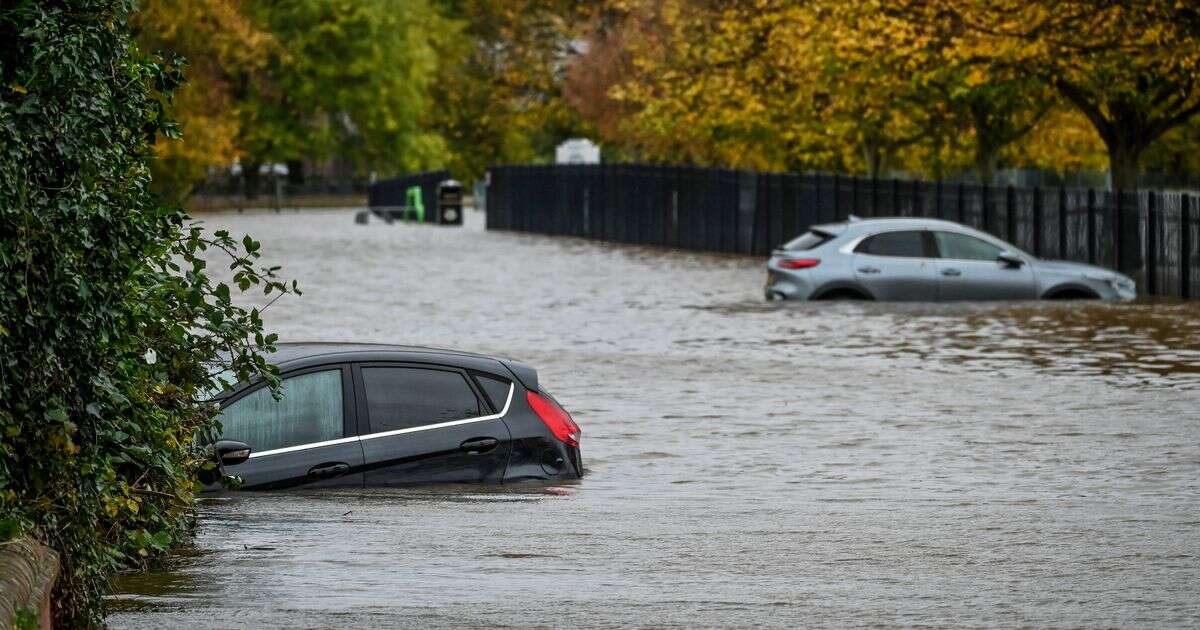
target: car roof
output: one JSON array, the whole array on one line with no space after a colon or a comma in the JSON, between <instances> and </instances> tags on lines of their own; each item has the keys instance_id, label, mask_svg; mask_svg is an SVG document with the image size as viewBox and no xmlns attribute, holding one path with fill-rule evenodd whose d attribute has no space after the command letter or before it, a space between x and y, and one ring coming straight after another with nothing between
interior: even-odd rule
<instances>
[{"instance_id":1,"label":"car roof","mask_svg":"<svg viewBox=\"0 0 1200 630\"><path fill-rule=\"evenodd\" d=\"M356 355L368 355L375 356L385 353L435 355L487 359L495 359L486 355L455 350L415 346L375 343L333 342L310 341L312 342L287 342L275 344L276 350L267 355L269 361L280 366L287 363L331 355L351 355L338 358L353 360Z\"/></svg>"},{"instance_id":2,"label":"car roof","mask_svg":"<svg viewBox=\"0 0 1200 630\"><path fill-rule=\"evenodd\" d=\"M965 225L951 221L931 218L915 217L881 217L879 218L859 219L827 225L816 226L812 229L838 234L848 231L855 233L878 230L882 228L890 230L941 228L963 231L977 232L978 231Z\"/></svg>"},{"instance_id":3,"label":"car roof","mask_svg":"<svg viewBox=\"0 0 1200 630\"><path fill-rule=\"evenodd\" d=\"M539 389L538 377L535 369L519 361L457 350L376 343L326 342L289 342L275 344L275 351L266 354L266 360L283 372L297 371L319 366L352 362L394 362L453 366L494 375L509 381L514 378L527 388L535 391ZM225 399L258 383L258 378L248 382L239 383L214 398L218 400Z\"/></svg>"}]
</instances>

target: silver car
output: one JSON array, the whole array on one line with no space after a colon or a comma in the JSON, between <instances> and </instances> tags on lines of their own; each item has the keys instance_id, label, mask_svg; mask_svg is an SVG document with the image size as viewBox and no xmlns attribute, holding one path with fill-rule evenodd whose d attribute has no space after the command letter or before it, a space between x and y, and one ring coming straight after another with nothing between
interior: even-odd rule
<instances>
[{"instance_id":1,"label":"silver car","mask_svg":"<svg viewBox=\"0 0 1200 630\"><path fill-rule=\"evenodd\" d=\"M768 263L767 299L859 299L893 301L1014 300L1051 299L1133 299L1136 295L1135 281L1119 273L1096 266L1071 262L1042 260L988 234L950 221L911 218L853 219L847 222L817 226L775 251Z\"/></svg>"}]
</instances>

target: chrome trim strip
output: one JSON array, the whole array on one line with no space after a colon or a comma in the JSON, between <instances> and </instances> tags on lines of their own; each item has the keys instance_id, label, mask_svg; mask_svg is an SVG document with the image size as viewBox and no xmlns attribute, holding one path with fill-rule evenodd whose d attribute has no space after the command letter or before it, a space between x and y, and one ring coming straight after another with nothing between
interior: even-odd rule
<instances>
[{"instance_id":1,"label":"chrome trim strip","mask_svg":"<svg viewBox=\"0 0 1200 630\"><path fill-rule=\"evenodd\" d=\"M361 441L435 429L503 418L508 413L515 391L515 384L511 383L504 407L499 413L490 415L390 431L375 433L363 436L356 436L325 441L298 445L259 452L252 452L249 458L254 458L329 446L357 441Z\"/></svg>"},{"instance_id":2,"label":"chrome trim strip","mask_svg":"<svg viewBox=\"0 0 1200 630\"><path fill-rule=\"evenodd\" d=\"M504 407L498 414L445 422L434 424L369 434L357 438L361 441L369 440L453 426L499 419L506 415L511 405L515 389L515 384L511 383Z\"/></svg>"},{"instance_id":3,"label":"chrome trim strip","mask_svg":"<svg viewBox=\"0 0 1200 630\"><path fill-rule=\"evenodd\" d=\"M253 458L297 451L352 442L358 440L357 436L332 440L298 445L258 452L251 452L249 458Z\"/></svg>"}]
</instances>

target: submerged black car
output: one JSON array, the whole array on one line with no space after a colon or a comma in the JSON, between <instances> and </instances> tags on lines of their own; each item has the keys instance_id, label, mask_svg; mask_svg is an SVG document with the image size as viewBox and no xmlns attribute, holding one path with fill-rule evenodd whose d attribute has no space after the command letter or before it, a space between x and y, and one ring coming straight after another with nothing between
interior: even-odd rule
<instances>
[{"instance_id":1,"label":"submerged black car","mask_svg":"<svg viewBox=\"0 0 1200 630\"><path fill-rule=\"evenodd\" d=\"M303 485L340 486L415 484L438 482L502 482L526 479L568 479L582 476L579 428L568 413L541 387L536 370L520 362L455 351L401 346L334 343L279 344L269 359L281 370L282 399L276 400L263 382L239 385L218 397L223 430L217 445L227 474L241 478L245 489L268 489Z\"/></svg>"}]
</instances>

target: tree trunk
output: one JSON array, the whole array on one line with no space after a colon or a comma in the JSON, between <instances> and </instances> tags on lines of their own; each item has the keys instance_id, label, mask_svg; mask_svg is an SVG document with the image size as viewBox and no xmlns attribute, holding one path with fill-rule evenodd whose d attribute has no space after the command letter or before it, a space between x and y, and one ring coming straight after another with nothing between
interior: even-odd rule
<instances>
[{"instance_id":1,"label":"tree trunk","mask_svg":"<svg viewBox=\"0 0 1200 630\"><path fill-rule=\"evenodd\" d=\"M872 179L877 178L882 170L884 159L883 152L876 143L868 143L863 146L863 155L867 170L868 177Z\"/></svg>"},{"instance_id":2,"label":"tree trunk","mask_svg":"<svg viewBox=\"0 0 1200 630\"><path fill-rule=\"evenodd\" d=\"M984 146L977 145L974 159L976 174L981 184L992 184L995 176L995 169L997 161L996 152Z\"/></svg>"},{"instance_id":3,"label":"tree trunk","mask_svg":"<svg viewBox=\"0 0 1200 630\"><path fill-rule=\"evenodd\" d=\"M247 161L242 164L243 167L242 176L244 187L243 191L245 198L250 200L257 199L261 183L260 170L262 162L256 160L254 161Z\"/></svg>"},{"instance_id":4,"label":"tree trunk","mask_svg":"<svg viewBox=\"0 0 1200 630\"><path fill-rule=\"evenodd\" d=\"M1130 143L1117 140L1107 144L1110 163L1111 186L1114 191L1135 191L1138 186L1138 180L1140 156L1145 146L1134 146Z\"/></svg>"},{"instance_id":5,"label":"tree trunk","mask_svg":"<svg viewBox=\"0 0 1200 630\"><path fill-rule=\"evenodd\" d=\"M975 134L974 151L974 164L977 176L981 184L990 185L993 181L999 152L1004 143L1000 138L1002 131L997 125L989 104L979 99L973 99L968 105Z\"/></svg>"}]
</instances>

